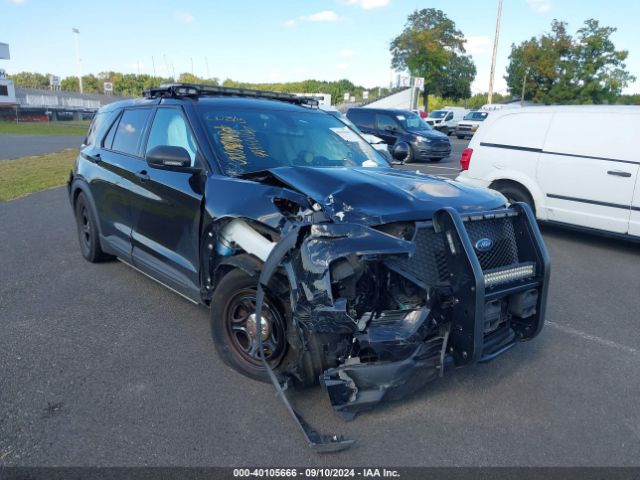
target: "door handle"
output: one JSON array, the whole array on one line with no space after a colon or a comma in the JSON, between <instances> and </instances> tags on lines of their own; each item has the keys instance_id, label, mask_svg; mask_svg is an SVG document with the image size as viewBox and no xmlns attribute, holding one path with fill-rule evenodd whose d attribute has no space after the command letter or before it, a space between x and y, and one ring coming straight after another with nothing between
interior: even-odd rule
<instances>
[{"instance_id":1,"label":"door handle","mask_svg":"<svg viewBox=\"0 0 640 480\"><path fill-rule=\"evenodd\" d=\"M141 170L143 171L136 172L135 174L142 182L149 180L150 178L146 170Z\"/></svg>"},{"instance_id":2,"label":"door handle","mask_svg":"<svg viewBox=\"0 0 640 480\"><path fill-rule=\"evenodd\" d=\"M82 154L81 152L82 157L97 164L98 163L100 163L102 161L100 153L97 153L93 155L88 154L83 152Z\"/></svg>"},{"instance_id":3,"label":"door handle","mask_svg":"<svg viewBox=\"0 0 640 480\"><path fill-rule=\"evenodd\" d=\"M632 174L630 172L615 170L609 170L611 171L607 171L607 174L616 176L625 177L631 177Z\"/></svg>"}]
</instances>

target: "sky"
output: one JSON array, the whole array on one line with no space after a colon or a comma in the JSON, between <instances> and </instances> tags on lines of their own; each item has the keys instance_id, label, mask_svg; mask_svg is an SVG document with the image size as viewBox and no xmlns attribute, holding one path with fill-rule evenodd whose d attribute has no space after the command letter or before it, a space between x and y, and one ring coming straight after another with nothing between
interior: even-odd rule
<instances>
[{"instance_id":1,"label":"sky","mask_svg":"<svg viewBox=\"0 0 640 480\"><path fill-rule=\"evenodd\" d=\"M408 14L421 7L442 9L467 38L467 49L476 64L477 75L471 89L474 93L487 91L498 0L291 0L210 0L152 1L110 0L106 2L61 0L0 0L0 41L10 45L11 59L0 61L0 66L10 74L26 70L63 76L76 75L76 57L73 28L79 29L80 69L83 74L112 70L125 72L155 74L165 76L193 71L198 76L252 82L282 82L308 79L335 80L346 78L364 87L387 86L394 76L390 66L389 42L403 30ZM628 49L627 69L640 79L640 36L637 31L640 18L640 1L633 0L504 0L496 66L495 91L506 92L504 77L511 45L549 31L552 19L567 21L573 34L587 18L597 18L603 25L618 27L613 39L617 49ZM640 80L626 88L624 93L640 93Z\"/></svg>"}]
</instances>

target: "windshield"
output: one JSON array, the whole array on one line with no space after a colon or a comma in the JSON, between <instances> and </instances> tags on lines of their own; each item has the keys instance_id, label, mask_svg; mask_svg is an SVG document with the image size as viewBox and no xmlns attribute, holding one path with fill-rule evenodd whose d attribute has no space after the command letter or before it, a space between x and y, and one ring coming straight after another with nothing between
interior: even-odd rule
<instances>
[{"instance_id":1,"label":"windshield","mask_svg":"<svg viewBox=\"0 0 640 480\"><path fill-rule=\"evenodd\" d=\"M488 112L483 112L478 111L474 112L471 112L467 114L464 118L464 120L481 121L482 121L488 116Z\"/></svg>"},{"instance_id":2,"label":"windshield","mask_svg":"<svg viewBox=\"0 0 640 480\"><path fill-rule=\"evenodd\" d=\"M231 110L215 110L201 106L201 113L207 132L221 161L223 169L227 175L236 176L282 166L347 167L386 167L390 165L367 142L342 122L334 117L315 110L308 111L235 109Z\"/></svg>"},{"instance_id":3,"label":"windshield","mask_svg":"<svg viewBox=\"0 0 640 480\"><path fill-rule=\"evenodd\" d=\"M429 118L433 118L438 119L443 118L447 113L447 111L440 111L436 110L429 113Z\"/></svg>"},{"instance_id":4,"label":"windshield","mask_svg":"<svg viewBox=\"0 0 640 480\"><path fill-rule=\"evenodd\" d=\"M431 126L430 126L416 114L411 112L407 112L402 114L397 115L396 118L402 125L406 130L411 131L415 131L432 130Z\"/></svg>"}]
</instances>

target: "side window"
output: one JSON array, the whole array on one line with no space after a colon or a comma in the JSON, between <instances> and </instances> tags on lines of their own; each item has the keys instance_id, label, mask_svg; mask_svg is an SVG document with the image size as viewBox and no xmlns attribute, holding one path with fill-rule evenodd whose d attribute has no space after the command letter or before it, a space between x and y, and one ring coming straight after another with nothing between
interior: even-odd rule
<instances>
[{"instance_id":1,"label":"side window","mask_svg":"<svg viewBox=\"0 0 640 480\"><path fill-rule=\"evenodd\" d=\"M391 116L384 114L377 114L376 117L377 124L377 128L381 130L392 129L397 129L397 123Z\"/></svg>"},{"instance_id":2,"label":"side window","mask_svg":"<svg viewBox=\"0 0 640 480\"><path fill-rule=\"evenodd\" d=\"M142 135L147 121L150 114L150 109L146 108L133 109L125 110L115 130L115 135L113 141L112 150L135 156L139 156L140 152Z\"/></svg>"},{"instance_id":3,"label":"side window","mask_svg":"<svg viewBox=\"0 0 640 480\"><path fill-rule=\"evenodd\" d=\"M119 113L115 117L114 121L110 122L109 130L107 134L104 138L102 142L101 146L106 149L111 149L116 130L119 122Z\"/></svg>"},{"instance_id":4,"label":"side window","mask_svg":"<svg viewBox=\"0 0 640 480\"><path fill-rule=\"evenodd\" d=\"M453 119L453 112L449 112L446 117L445 121L449 121Z\"/></svg>"},{"instance_id":5,"label":"side window","mask_svg":"<svg viewBox=\"0 0 640 480\"><path fill-rule=\"evenodd\" d=\"M359 111L354 111L348 112L347 117L355 124L359 127L369 128L373 128L373 112L369 112L361 110L357 110Z\"/></svg>"},{"instance_id":6,"label":"side window","mask_svg":"<svg viewBox=\"0 0 640 480\"><path fill-rule=\"evenodd\" d=\"M160 145L166 145L182 147L188 152L191 158L191 166L198 166L199 164L197 157L197 145L193 134L189 126L183 113L178 108L158 108L154 118L146 148L147 152L153 148Z\"/></svg>"}]
</instances>

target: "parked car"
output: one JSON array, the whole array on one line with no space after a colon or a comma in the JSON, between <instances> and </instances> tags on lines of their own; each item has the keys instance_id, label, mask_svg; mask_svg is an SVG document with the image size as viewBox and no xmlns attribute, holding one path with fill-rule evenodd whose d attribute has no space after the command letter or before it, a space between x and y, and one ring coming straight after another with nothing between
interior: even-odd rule
<instances>
[{"instance_id":1,"label":"parked car","mask_svg":"<svg viewBox=\"0 0 640 480\"><path fill-rule=\"evenodd\" d=\"M417 108L419 109L412 109L411 111L414 113L418 114L420 117L420 118L425 119L428 117L428 113L423 109L421 108Z\"/></svg>"},{"instance_id":2,"label":"parked car","mask_svg":"<svg viewBox=\"0 0 640 480\"><path fill-rule=\"evenodd\" d=\"M426 122L435 129L449 135L455 132L459 122L469 113L469 110L459 107L444 107L443 109L431 111L426 119Z\"/></svg>"},{"instance_id":3,"label":"parked car","mask_svg":"<svg viewBox=\"0 0 640 480\"><path fill-rule=\"evenodd\" d=\"M461 158L461 173L457 180L467 185L489 187L499 191L512 201L524 201L531 206L539 220L566 224L634 238L640 237L640 183L638 179L640 160L634 139L640 134L640 110L636 107L614 106L553 106L549 107L531 107L493 112L473 138ZM618 125L624 128L604 128L603 125Z\"/></svg>"},{"instance_id":4,"label":"parked car","mask_svg":"<svg viewBox=\"0 0 640 480\"><path fill-rule=\"evenodd\" d=\"M415 113L406 110L364 108L352 108L347 111L347 116L362 132L372 134L383 139L392 150L401 150L407 152L405 163L421 160L430 161L438 161L450 155L451 145L447 136L433 129Z\"/></svg>"},{"instance_id":5,"label":"parked car","mask_svg":"<svg viewBox=\"0 0 640 480\"><path fill-rule=\"evenodd\" d=\"M488 116L490 112L478 110L476 111L472 111L465 115L462 121L459 122L455 130L455 134L458 139L464 139L462 138L472 137L479 127L485 120Z\"/></svg>"},{"instance_id":6,"label":"parked car","mask_svg":"<svg viewBox=\"0 0 640 480\"><path fill-rule=\"evenodd\" d=\"M147 91L145 98L121 101L102 107L95 116L67 184L76 221L80 252L91 263L116 257L193 302L209 307L212 336L219 355L228 365L248 377L272 382L311 444L324 451L346 448L350 442L316 433L292 410L282 386L322 384L335 411L348 419L384 400L401 398L455 368L490 360L519 343L535 337L543 328L549 270L547 253L531 211L524 203L507 206L505 197L495 191L470 187L449 180L392 168L357 134L341 121L319 110L314 99L285 94L232 88L175 84ZM409 121L407 113L393 113L399 121Z\"/></svg>"},{"instance_id":7,"label":"parked car","mask_svg":"<svg viewBox=\"0 0 640 480\"><path fill-rule=\"evenodd\" d=\"M389 162L393 163L394 161L388 147L387 143L382 139L374 135L361 132L356 125L348 119L346 115L334 107L320 105L319 108L332 115L344 123L360 135L377 151Z\"/></svg>"}]
</instances>

